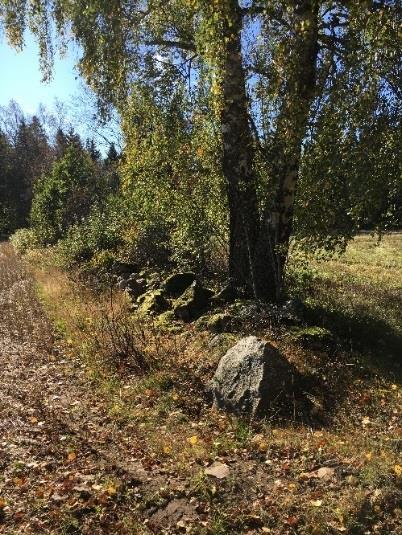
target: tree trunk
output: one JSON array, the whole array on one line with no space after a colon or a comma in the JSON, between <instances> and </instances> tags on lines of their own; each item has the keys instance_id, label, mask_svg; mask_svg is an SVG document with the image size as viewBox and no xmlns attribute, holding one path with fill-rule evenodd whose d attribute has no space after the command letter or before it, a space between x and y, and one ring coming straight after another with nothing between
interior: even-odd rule
<instances>
[{"instance_id":1,"label":"tree trunk","mask_svg":"<svg viewBox=\"0 0 402 535\"><path fill-rule=\"evenodd\" d=\"M254 154L253 140L249 122L245 74L242 62L241 43L242 16L237 0L228 0L223 11L224 37L224 58L222 78L222 94L221 125L223 144L223 173L226 180L228 197L230 226L229 259L229 275L236 285L246 287L255 295L255 284L253 270L253 261L260 224L256 188L256 176L253 168Z\"/></svg>"},{"instance_id":2,"label":"tree trunk","mask_svg":"<svg viewBox=\"0 0 402 535\"><path fill-rule=\"evenodd\" d=\"M222 104L221 119L223 143L223 172L226 179L228 195L230 223L229 273L235 284L247 287L256 299L277 301L282 297L284 272L293 222L293 208L299 171L301 149L312 99L314 95L317 49L317 28L318 2L314 0L298 0L295 10L295 31L290 43L289 63L286 67L285 96L278 120L275 144L276 155L273 167L278 189L270 209L261 214L257 197L256 175L253 167L254 159L254 144L249 121L245 74L242 59L241 41L242 15L237 0L226 0L224 18L225 51L222 86Z\"/></svg>"},{"instance_id":3,"label":"tree trunk","mask_svg":"<svg viewBox=\"0 0 402 535\"><path fill-rule=\"evenodd\" d=\"M315 0L298 0L295 7L294 18L294 30L293 37L286 43L289 48L288 62L285 68L285 95L277 122L277 126L274 147L273 176L277 185L276 193L270 210L265 213L263 226L259 241L262 250L268 247L267 254L275 282L275 292L269 296L277 300L282 298L285 266L288 255L289 245L293 225L294 205L300 165L302 143L305 136L310 107L315 94L316 72L316 64L318 48L318 16L319 2Z\"/></svg>"}]
</instances>

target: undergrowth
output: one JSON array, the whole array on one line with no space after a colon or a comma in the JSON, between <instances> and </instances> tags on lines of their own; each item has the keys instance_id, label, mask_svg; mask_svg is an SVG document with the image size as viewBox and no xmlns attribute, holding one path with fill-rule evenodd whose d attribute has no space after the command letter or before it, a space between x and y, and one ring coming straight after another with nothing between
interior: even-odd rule
<instances>
[{"instance_id":1,"label":"undergrowth","mask_svg":"<svg viewBox=\"0 0 402 535\"><path fill-rule=\"evenodd\" d=\"M179 333L160 332L150 319L145 321L133 316L125 296L116 292L94 293L80 285L40 256L30 260L43 302L66 345L66 351L80 355L89 379L102 394L110 416L143 444L141 463L145 466L157 465L169 478L157 483L150 494L142 498L141 513L152 524L153 514L175 500L185 499L194 506L195 517L182 527L174 526L172 534L187 528L189 533L222 534L240 533L309 534L397 534L402 526L401 508L400 407L400 309L402 261L400 254L401 235L391 235L378 245L368 236L357 237L343 257L324 261L308 260L314 277L299 276L298 295L304 299L311 324L334 333L335 343L330 347L305 347L284 327L265 329L257 333L243 333L222 336L220 344L211 346L209 334L186 325ZM304 378L305 394L311 398L310 413L305 419L294 418L291 410L287 419L278 420L274 413L264 421L250 422L217 412L211 406L204 389L223 353L242 334L257 334L271 340L287 357ZM215 481L204 474L204 467L215 461L224 462L230 467L230 477ZM314 474L321 467L330 469L331 477L321 479Z\"/></svg>"}]
</instances>

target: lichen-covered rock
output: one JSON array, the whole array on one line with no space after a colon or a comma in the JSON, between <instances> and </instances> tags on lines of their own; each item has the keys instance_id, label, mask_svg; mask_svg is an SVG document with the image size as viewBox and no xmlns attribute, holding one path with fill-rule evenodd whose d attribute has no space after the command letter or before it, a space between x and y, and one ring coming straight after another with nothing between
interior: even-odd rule
<instances>
[{"instance_id":1,"label":"lichen-covered rock","mask_svg":"<svg viewBox=\"0 0 402 535\"><path fill-rule=\"evenodd\" d=\"M130 276L126 283L126 290L132 299L136 299L147 291L147 281L143 278L139 278L135 276Z\"/></svg>"},{"instance_id":2,"label":"lichen-covered rock","mask_svg":"<svg viewBox=\"0 0 402 535\"><path fill-rule=\"evenodd\" d=\"M227 284L224 288L221 289L218 293L213 296L212 301L215 305L220 305L233 302L238 296L238 292L236 288L231 284Z\"/></svg>"},{"instance_id":3,"label":"lichen-covered rock","mask_svg":"<svg viewBox=\"0 0 402 535\"><path fill-rule=\"evenodd\" d=\"M198 281L194 281L191 285L175 303L173 310L175 317L185 322L190 322L198 318L208 307L210 300L213 295L212 291L202 286Z\"/></svg>"},{"instance_id":4,"label":"lichen-covered rock","mask_svg":"<svg viewBox=\"0 0 402 535\"><path fill-rule=\"evenodd\" d=\"M151 272L149 273L148 273L147 277L145 277L147 281L147 287L151 290L155 290L159 288L161 284L161 277L159 273L155 272Z\"/></svg>"},{"instance_id":5,"label":"lichen-covered rock","mask_svg":"<svg viewBox=\"0 0 402 535\"><path fill-rule=\"evenodd\" d=\"M196 279L196 275L191 272L184 272L182 273L177 273L170 276L165 280L162 287L166 294L173 297L179 297Z\"/></svg>"},{"instance_id":6,"label":"lichen-covered rock","mask_svg":"<svg viewBox=\"0 0 402 535\"><path fill-rule=\"evenodd\" d=\"M232 318L229 314L223 313L218 313L212 315L207 319L206 324L207 329L212 332L216 333L220 333L224 332L229 329L230 323Z\"/></svg>"},{"instance_id":7,"label":"lichen-covered rock","mask_svg":"<svg viewBox=\"0 0 402 535\"><path fill-rule=\"evenodd\" d=\"M118 289L123 291L127 289L128 287L128 282L126 278L121 276L119 276L116 281L116 286Z\"/></svg>"},{"instance_id":8,"label":"lichen-covered rock","mask_svg":"<svg viewBox=\"0 0 402 535\"><path fill-rule=\"evenodd\" d=\"M160 314L166 311L170 308L170 303L164 296L162 290L156 290L154 291L149 291L141 296L139 300L138 313L145 315L149 315Z\"/></svg>"},{"instance_id":9,"label":"lichen-covered rock","mask_svg":"<svg viewBox=\"0 0 402 535\"><path fill-rule=\"evenodd\" d=\"M238 414L246 414L256 417L262 416L267 410L272 402L276 401L288 388L291 383L291 368L289 364L276 348L267 342L261 340L254 336L250 336L242 339L224 355L220 361L215 374L209 386L216 406Z\"/></svg>"},{"instance_id":10,"label":"lichen-covered rock","mask_svg":"<svg viewBox=\"0 0 402 535\"><path fill-rule=\"evenodd\" d=\"M157 328L163 331L171 333L179 332L183 329L183 325L179 323L176 319L172 310L167 310L169 311L164 312L156 317L154 324Z\"/></svg>"}]
</instances>

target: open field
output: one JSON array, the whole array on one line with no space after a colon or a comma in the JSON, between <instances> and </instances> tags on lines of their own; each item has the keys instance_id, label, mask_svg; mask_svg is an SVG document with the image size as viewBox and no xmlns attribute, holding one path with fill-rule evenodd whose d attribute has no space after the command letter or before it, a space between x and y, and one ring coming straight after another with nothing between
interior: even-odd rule
<instances>
[{"instance_id":1,"label":"open field","mask_svg":"<svg viewBox=\"0 0 402 535\"><path fill-rule=\"evenodd\" d=\"M301 343L300 331L279 326L261 327L256 333L274 342L301 374L299 394L283 412L272 412L266 420L252 423L214 411L204 389L223 353L243 332L229 333L212 342L210 333L188 326L178 333L162 332L151 323L137 320L128 313L126 300L120 295L95 296L53 266L48 255L34 254L29 261L42 303L55 328L55 340L49 354L28 345L16 352L2 346L0 354L11 381L27 400L18 406L18 421L28 421L17 428L9 422L1 450L4 475L0 482L0 533L95 533L297 534L396 534L402 531L402 462L400 444L402 305L402 235L389 235L377 246L370 236L358 236L341 258L324 261L310 260L298 290L306 303L307 330L315 326L327 328L333 336L330 342ZM27 311L41 309L32 293L22 312L10 289L23 270L8 246L1 246L1 287L10 297L0 310L6 318L31 316ZM220 480L205 474L205 468L215 461L229 466L228 474ZM35 431L47 449L34 444L21 452L8 446L21 443ZM1 405L5 414L16 411L12 395ZM31 378L35 376L35 394L30 394ZM57 395L68 401L61 408ZM16 359L24 364L15 373Z\"/></svg>"}]
</instances>

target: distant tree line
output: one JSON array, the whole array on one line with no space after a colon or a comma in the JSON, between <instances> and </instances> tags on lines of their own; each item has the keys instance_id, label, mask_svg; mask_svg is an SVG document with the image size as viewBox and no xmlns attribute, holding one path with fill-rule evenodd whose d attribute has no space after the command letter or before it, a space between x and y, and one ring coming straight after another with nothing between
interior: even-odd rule
<instances>
[{"instance_id":1,"label":"distant tree line","mask_svg":"<svg viewBox=\"0 0 402 535\"><path fill-rule=\"evenodd\" d=\"M91 206L107 189L116 190L119 182L117 167L119 156L114 145L110 146L108 154L103 159L92 138L83 141L73 129L66 131L59 127L53 135L49 134L38 116L26 117L16 105L12 104L7 108L2 108L2 121L0 127L0 236L7 237L17 229L33 225L46 225L45 221L55 217L59 205L64 204L63 215L59 214L61 228L65 227L70 219L76 221L87 214ZM55 239L60 233L48 229Z\"/></svg>"}]
</instances>

